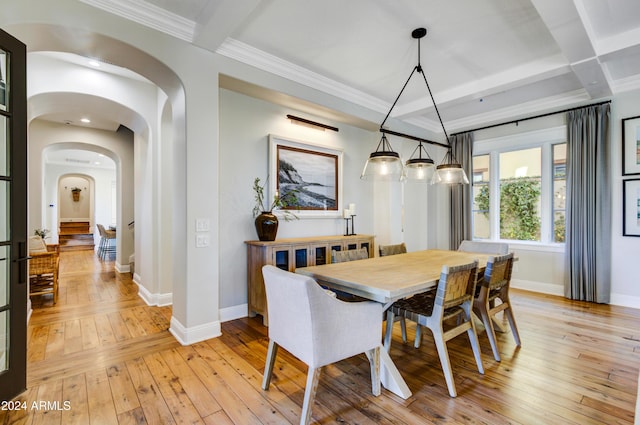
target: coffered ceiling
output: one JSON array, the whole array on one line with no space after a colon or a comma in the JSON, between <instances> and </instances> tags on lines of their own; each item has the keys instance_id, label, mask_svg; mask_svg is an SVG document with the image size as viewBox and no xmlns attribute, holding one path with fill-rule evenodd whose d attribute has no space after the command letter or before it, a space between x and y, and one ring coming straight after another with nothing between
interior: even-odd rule
<instances>
[{"instance_id":1,"label":"coffered ceiling","mask_svg":"<svg viewBox=\"0 0 640 425\"><path fill-rule=\"evenodd\" d=\"M86 3L182 39L206 49L266 70L385 114L418 60L418 44L411 36L412 29L426 27L429 33L421 42L421 62L446 126L453 131L609 98L614 94L640 87L640 2L636 0L463 0L449 1L427 0L240 0L80 0ZM392 112L395 117L432 131L438 131L439 125L424 82L415 75Z\"/></svg>"}]
</instances>

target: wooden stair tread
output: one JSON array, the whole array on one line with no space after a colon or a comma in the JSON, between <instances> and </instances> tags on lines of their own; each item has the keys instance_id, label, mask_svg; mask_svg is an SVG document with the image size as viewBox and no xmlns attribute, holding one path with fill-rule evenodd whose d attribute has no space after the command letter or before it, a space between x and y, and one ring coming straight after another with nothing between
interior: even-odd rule
<instances>
[{"instance_id":1,"label":"wooden stair tread","mask_svg":"<svg viewBox=\"0 0 640 425\"><path fill-rule=\"evenodd\" d=\"M61 252L62 251L94 250L95 247L94 242L94 238L93 234L89 233L69 233L59 234L59 244Z\"/></svg>"}]
</instances>

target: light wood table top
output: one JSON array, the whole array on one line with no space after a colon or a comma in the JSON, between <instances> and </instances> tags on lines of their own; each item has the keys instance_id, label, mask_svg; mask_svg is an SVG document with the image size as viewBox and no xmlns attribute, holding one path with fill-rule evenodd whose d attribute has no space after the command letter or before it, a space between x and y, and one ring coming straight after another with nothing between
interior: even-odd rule
<instances>
[{"instance_id":1,"label":"light wood table top","mask_svg":"<svg viewBox=\"0 0 640 425\"><path fill-rule=\"evenodd\" d=\"M483 272L490 254L440 250L424 250L413 252L383 257L377 257L363 260L299 268L295 269L296 273L310 276L323 285L342 291L386 304L427 290L437 285L443 265L453 266L469 263L476 259L479 263L479 272Z\"/></svg>"}]
</instances>

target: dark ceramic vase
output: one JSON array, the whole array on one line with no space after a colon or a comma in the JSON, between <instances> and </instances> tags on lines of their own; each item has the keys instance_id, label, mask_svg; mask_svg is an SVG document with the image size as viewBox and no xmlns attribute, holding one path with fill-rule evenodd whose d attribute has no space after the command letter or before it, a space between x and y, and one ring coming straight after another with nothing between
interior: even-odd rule
<instances>
[{"instance_id":1,"label":"dark ceramic vase","mask_svg":"<svg viewBox=\"0 0 640 425\"><path fill-rule=\"evenodd\" d=\"M263 212L255 218L255 225L258 236L260 241L274 241L276 237L278 226L278 219L275 215L270 212Z\"/></svg>"}]
</instances>

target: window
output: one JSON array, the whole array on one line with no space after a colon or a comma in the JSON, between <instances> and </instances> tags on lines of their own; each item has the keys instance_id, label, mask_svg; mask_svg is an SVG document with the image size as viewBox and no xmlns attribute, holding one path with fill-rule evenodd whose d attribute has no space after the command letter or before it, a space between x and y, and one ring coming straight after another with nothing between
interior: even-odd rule
<instances>
[{"instance_id":1,"label":"window","mask_svg":"<svg viewBox=\"0 0 640 425\"><path fill-rule=\"evenodd\" d=\"M565 205L566 201L566 143L553 145L553 226L554 242L565 243L565 213L566 209Z\"/></svg>"},{"instance_id":2,"label":"window","mask_svg":"<svg viewBox=\"0 0 640 425\"><path fill-rule=\"evenodd\" d=\"M565 126L495 139L475 141L474 147L472 195L473 238L478 239L539 242L544 244L563 243L565 231L566 173L566 157Z\"/></svg>"},{"instance_id":3,"label":"window","mask_svg":"<svg viewBox=\"0 0 640 425\"><path fill-rule=\"evenodd\" d=\"M474 156L473 165L473 181L472 179L473 209L472 213L473 219L473 239L487 239L490 237L489 212L489 165L490 155Z\"/></svg>"}]
</instances>

